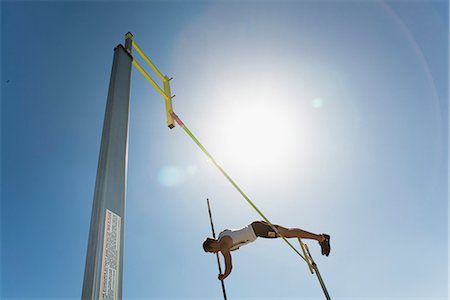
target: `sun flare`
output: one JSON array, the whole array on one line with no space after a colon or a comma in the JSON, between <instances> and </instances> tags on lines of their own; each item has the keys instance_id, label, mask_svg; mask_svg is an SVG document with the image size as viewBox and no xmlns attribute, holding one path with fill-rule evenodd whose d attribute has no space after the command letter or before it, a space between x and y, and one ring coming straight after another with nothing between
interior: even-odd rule
<instances>
[{"instance_id":1,"label":"sun flare","mask_svg":"<svg viewBox=\"0 0 450 300\"><path fill-rule=\"evenodd\" d=\"M230 164L253 171L274 170L281 170L284 164L288 164L288 159L291 154L294 142L294 130L291 123L292 113L286 104L286 96L283 83L272 79L270 83L257 77L243 82L233 82L233 86L240 92L232 94L236 90L226 87L221 87L221 96L225 104L219 117L217 141L221 158L226 165Z\"/></svg>"}]
</instances>

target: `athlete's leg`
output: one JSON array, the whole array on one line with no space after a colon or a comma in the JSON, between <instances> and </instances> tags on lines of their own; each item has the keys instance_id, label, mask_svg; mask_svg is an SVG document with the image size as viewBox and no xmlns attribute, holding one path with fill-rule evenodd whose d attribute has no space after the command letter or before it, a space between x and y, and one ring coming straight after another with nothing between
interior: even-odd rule
<instances>
[{"instance_id":1,"label":"athlete's leg","mask_svg":"<svg viewBox=\"0 0 450 300\"><path fill-rule=\"evenodd\" d=\"M311 239L316 240L320 242L326 239L325 238L324 235L315 234L298 228L286 228L279 225L274 225L278 231L281 235L287 238L294 238Z\"/></svg>"},{"instance_id":2,"label":"athlete's leg","mask_svg":"<svg viewBox=\"0 0 450 300\"><path fill-rule=\"evenodd\" d=\"M310 239L318 241L321 247L322 254L328 256L330 252L330 236L326 234L316 234L297 228L291 228L289 229L279 225L273 224L271 225L264 221L254 221L251 225L257 237L270 238L275 238L281 235L286 238L293 238Z\"/></svg>"},{"instance_id":3,"label":"athlete's leg","mask_svg":"<svg viewBox=\"0 0 450 300\"><path fill-rule=\"evenodd\" d=\"M319 234L321 235L316 234L297 228L293 228L289 229L278 225L273 224L275 225L279 233L283 236L287 238L295 238L312 239L318 241L321 247L322 256L323 255L324 255L328 256L330 252L330 236L326 234Z\"/></svg>"}]
</instances>

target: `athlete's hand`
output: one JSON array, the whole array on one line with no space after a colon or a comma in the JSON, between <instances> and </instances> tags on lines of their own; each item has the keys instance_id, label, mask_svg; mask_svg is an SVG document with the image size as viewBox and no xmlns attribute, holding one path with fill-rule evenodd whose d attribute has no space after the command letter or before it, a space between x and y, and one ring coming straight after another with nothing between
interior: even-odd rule
<instances>
[{"instance_id":1,"label":"athlete's hand","mask_svg":"<svg viewBox=\"0 0 450 300\"><path fill-rule=\"evenodd\" d=\"M223 280L227 277L223 274L219 274L218 277L218 279L222 281Z\"/></svg>"}]
</instances>

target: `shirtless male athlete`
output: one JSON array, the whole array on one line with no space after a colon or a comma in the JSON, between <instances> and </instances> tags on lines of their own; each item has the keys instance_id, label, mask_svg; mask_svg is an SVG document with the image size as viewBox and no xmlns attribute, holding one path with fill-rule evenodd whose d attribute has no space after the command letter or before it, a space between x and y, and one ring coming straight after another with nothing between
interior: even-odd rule
<instances>
[{"instance_id":1,"label":"shirtless male athlete","mask_svg":"<svg viewBox=\"0 0 450 300\"><path fill-rule=\"evenodd\" d=\"M232 261L230 252L238 249L244 245L255 241L257 237L268 238L277 238L281 235L287 238L296 238L317 240L321 247L321 254L328 256L330 252L330 236L326 234L316 234L296 228L289 229L278 225L273 224L276 230L273 229L270 224L264 221L255 221L243 229L237 230L232 230L226 229L220 233L217 240L212 238L206 238L203 244L203 248L205 252L216 253L221 252L225 260L225 269L224 274L219 274L218 279L223 280L231 274L232 266Z\"/></svg>"}]
</instances>

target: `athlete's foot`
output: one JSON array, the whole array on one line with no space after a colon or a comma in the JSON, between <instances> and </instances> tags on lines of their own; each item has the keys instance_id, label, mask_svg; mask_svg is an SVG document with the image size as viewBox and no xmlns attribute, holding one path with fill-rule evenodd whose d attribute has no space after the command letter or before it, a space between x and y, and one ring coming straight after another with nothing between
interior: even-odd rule
<instances>
[{"instance_id":1,"label":"athlete's foot","mask_svg":"<svg viewBox=\"0 0 450 300\"><path fill-rule=\"evenodd\" d=\"M319 243L321 247L321 251L322 255L324 255L328 256L330 252L330 236L326 234L322 234L322 238L320 242L319 240Z\"/></svg>"}]
</instances>

